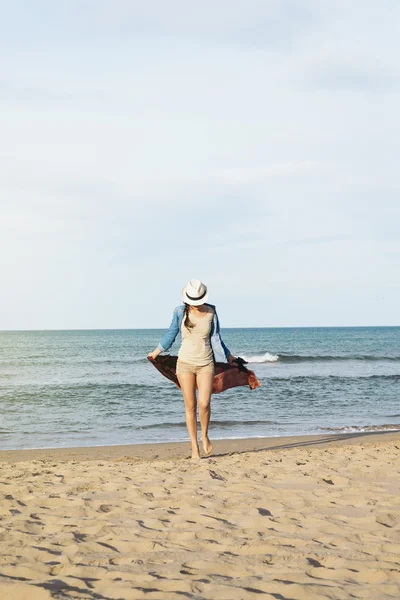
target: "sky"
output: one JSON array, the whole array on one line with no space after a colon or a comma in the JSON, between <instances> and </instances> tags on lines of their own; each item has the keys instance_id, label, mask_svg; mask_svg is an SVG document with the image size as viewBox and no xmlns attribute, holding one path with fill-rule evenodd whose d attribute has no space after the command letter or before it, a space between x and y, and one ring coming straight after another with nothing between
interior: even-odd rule
<instances>
[{"instance_id":1,"label":"sky","mask_svg":"<svg viewBox=\"0 0 400 600\"><path fill-rule=\"evenodd\" d=\"M217 305L222 327L329 326L400 325L400 172L400 65L400 2L385 0L205 0L198 4L180 0L37 0L33 2L0 0L0 329L166 328L175 306L181 303L181 289L190 278L203 279L210 291L209 301Z\"/></svg>"}]
</instances>

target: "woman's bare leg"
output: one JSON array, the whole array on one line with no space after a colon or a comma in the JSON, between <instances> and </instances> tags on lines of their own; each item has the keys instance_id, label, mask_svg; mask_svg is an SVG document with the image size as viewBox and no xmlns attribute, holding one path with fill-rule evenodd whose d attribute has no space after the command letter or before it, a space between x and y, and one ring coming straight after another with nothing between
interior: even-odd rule
<instances>
[{"instance_id":1,"label":"woman's bare leg","mask_svg":"<svg viewBox=\"0 0 400 600\"><path fill-rule=\"evenodd\" d=\"M202 433L202 441L205 454L207 455L211 454L213 447L208 436L208 430L211 413L211 398L213 382L214 377L213 373L201 373L197 375L198 396L199 410L199 415Z\"/></svg>"},{"instance_id":2,"label":"woman's bare leg","mask_svg":"<svg viewBox=\"0 0 400 600\"><path fill-rule=\"evenodd\" d=\"M195 374L185 373L177 376L179 381L183 396L185 405L186 424L189 435L192 448L192 459L199 459L200 456L197 438L197 421L196 410L197 406L196 399L196 378Z\"/></svg>"}]
</instances>

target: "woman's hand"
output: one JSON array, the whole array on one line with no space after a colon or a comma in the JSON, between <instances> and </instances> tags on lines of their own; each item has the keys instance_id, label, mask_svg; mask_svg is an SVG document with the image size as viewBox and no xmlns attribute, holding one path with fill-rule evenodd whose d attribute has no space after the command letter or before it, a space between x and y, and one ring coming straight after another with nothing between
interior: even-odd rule
<instances>
[{"instance_id":1,"label":"woman's hand","mask_svg":"<svg viewBox=\"0 0 400 600\"><path fill-rule=\"evenodd\" d=\"M227 358L228 361L230 365L234 365L237 360L236 356L235 358L231 353Z\"/></svg>"},{"instance_id":2,"label":"woman's hand","mask_svg":"<svg viewBox=\"0 0 400 600\"><path fill-rule=\"evenodd\" d=\"M155 360L160 353L160 351L157 347L153 352L151 352L147 355L147 359L148 358L152 360Z\"/></svg>"}]
</instances>

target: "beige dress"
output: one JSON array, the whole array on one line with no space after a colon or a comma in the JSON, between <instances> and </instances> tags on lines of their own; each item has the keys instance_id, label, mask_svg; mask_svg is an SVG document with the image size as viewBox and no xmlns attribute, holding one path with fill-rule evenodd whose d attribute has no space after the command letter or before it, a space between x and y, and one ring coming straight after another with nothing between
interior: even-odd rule
<instances>
[{"instance_id":1,"label":"beige dress","mask_svg":"<svg viewBox=\"0 0 400 600\"><path fill-rule=\"evenodd\" d=\"M194 328L187 328L184 323L185 317L182 321L181 327L182 343L178 355L178 361L177 370L182 372L182 367L189 365L193 367L214 367L214 359L210 339L211 328L214 315L214 310L208 307L208 312L197 314L192 311L189 316L190 321L194 324ZM194 372L199 370L194 369Z\"/></svg>"}]
</instances>

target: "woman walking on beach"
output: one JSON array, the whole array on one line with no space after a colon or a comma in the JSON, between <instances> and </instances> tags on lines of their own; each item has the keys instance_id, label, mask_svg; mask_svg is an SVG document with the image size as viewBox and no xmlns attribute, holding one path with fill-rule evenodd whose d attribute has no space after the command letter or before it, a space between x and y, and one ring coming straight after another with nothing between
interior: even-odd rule
<instances>
[{"instance_id":1,"label":"woman walking on beach","mask_svg":"<svg viewBox=\"0 0 400 600\"><path fill-rule=\"evenodd\" d=\"M176 372L182 392L185 405L186 423L192 447L192 459L200 459L199 448L197 438L197 404L198 402L203 448L206 455L211 454L213 448L208 436L208 431L211 412L210 402L211 398L215 368L215 362L223 362L233 364L236 360L224 343L221 338L219 322L215 306L206 303L208 296L207 287L199 280L191 279L182 291L183 300L184 304L179 306L175 309L170 327L155 350L149 354L148 358L155 360L160 353L169 349L174 342L179 332L181 332L182 340L178 355ZM198 390L198 396L196 400L196 386Z\"/></svg>"}]
</instances>

